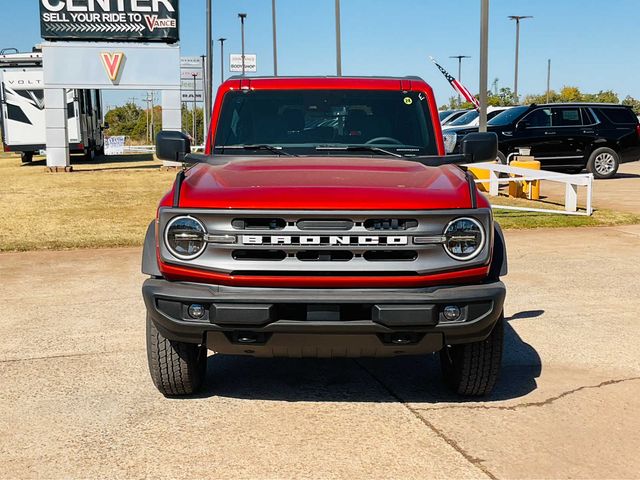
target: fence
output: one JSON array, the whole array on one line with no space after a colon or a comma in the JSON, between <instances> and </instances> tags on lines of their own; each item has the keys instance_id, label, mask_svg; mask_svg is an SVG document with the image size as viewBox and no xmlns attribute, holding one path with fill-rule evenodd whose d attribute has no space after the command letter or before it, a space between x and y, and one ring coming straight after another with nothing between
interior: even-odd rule
<instances>
[{"instance_id":1,"label":"fence","mask_svg":"<svg viewBox=\"0 0 640 480\"><path fill-rule=\"evenodd\" d=\"M565 185L564 211L548 209L497 205L493 208L511 210L574 215L584 215L589 216L593 214L592 204L593 174L580 174L572 175L542 170L535 170L494 163L469 164L465 166L489 171L489 195L498 196L500 184L508 184L512 182L543 180L553 182L561 183ZM581 185L586 187L586 204L585 211L578 211L578 189ZM475 183L487 183L487 180L479 179ZM508 174L508 177L501 177L500 174Z\"/></svg>"}]
</instances>

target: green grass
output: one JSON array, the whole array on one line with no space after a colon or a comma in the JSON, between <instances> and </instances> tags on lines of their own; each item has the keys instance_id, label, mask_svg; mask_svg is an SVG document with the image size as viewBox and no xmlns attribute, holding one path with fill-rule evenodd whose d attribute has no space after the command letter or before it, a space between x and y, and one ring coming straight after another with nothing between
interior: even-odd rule
<instances>
[{"instance_id":1,"label":"green grass","mask_svg":"<svg viewBox=\"0 0 640 480\"><path fill-rule=\"evenodd\" d=\"M504 196L489 197L492 204L498 207L494 209L494 217L504 229L560 228L606 226L640 224L640 215L604 209L595 210L592 216L562 215L563 206L548 202L533 201L522 199L516 199ZM537 208L541 209L558 210L558 214L498 209L500 205Z\"/></svg>"},{"instance_id":2,"label":"green grass","mask_svg":"<svg viewBox=\"0 0 640 480\"><path fill-rule=\"evenodd\" d=\"M171 187L176 171L161 171L159 162L153 161L150 155L115 157L88 163L74 161L74 173L47 173L42 159L29 166L21 166L19 158L12 154L0 153L0 173L2 180L0 191L0 207L3 213L0 217L0 251L57 250L61 249L139 246L143 243L145 230L154 217L158 201ZM583 217L497 210L496 218L505 229L615 225L640 223L640 216L605 210L598 211L591 217ZM538 202L497 197L491 200L498 204L540 207ZM542 208L562 208L552 204L544 204Z\"/></svg>"}]
</instances>

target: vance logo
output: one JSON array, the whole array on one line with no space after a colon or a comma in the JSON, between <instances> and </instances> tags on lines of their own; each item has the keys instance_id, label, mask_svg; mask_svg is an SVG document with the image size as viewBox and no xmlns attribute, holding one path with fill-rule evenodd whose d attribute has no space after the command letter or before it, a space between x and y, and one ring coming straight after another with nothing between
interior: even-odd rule
<instances>
[{"instance_id":1,"label":"vance logo","mask_svg":"<svg viewBox=\"0 0 640 480\"><path fill-rule=\"evenodd\" d=\"M121 68L125 58L125 54L122 52L102 52L101 57L109 78L112 82L116 82L119 76Z\"/></svg>"},{"instance_id":2,"label":"vance logo","mask_svg":"<svg viewBox=\"0 0 640 480\"><path fill-rule=\"evenodd\" d=\"M177 20L168 18L166 19L159 19L157 15L146 15L144 16L148 29L152 32L157 28L177 28Z\"/></svg>"}]
</instances>

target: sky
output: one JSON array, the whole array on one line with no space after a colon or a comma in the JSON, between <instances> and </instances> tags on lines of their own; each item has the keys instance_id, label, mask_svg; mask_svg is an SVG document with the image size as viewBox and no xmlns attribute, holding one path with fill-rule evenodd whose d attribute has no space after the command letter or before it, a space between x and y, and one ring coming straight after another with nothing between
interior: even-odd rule
<instances>
[{"instance_id":1,"label":"sky","mask_svg":"<svg viewBox=\"0 0 640 480\"><path fill-rule=\"evenodd\" d=\"M521 23L519 94L542 93L546 90L547 58L552 60L551 88L558 89L565 85L577 86L586 92L612 89L623 98L629 94L640 99L640 58L638 54L638 0L490 0L489 83L498 78L498 87L514 87L515 24L506 17L510 15L533 15L533 19ZM478 92L479 30L480 0L341 0L342 20L342 54L344 75L419 75L434 87L438 105L446 103L455 93L441 74L427 59L432 56L455 76L457 72L457 61L448 57L454 55L471 55L463 64L462 81L473 93ZM334 0L277 0L279 75L334 75L336 71L335 44ZM237 13L246 12L246 52L258 55L258 75L271 75L273 71L271 9L271 0L213 0L213 19L214 39L225 36L225 70L228 70L228 53L240 53L240 26ZM39 0L0 0L0 49L11 47L26 51L41 41L38 14ZM183 56L202 55L205 51L205 0L181 0L181 48ZM119 104L132 97L141 98L142 92L105 93L105 104ZM220 83L219 45L216 41L214 64L214 88Z\"/></svg>"}]
</instances>

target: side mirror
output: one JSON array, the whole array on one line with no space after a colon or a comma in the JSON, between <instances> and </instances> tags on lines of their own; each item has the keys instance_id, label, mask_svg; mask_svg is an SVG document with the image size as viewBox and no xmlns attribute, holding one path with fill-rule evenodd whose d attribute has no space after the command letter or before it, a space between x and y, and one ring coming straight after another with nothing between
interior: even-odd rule
<instances>
[{"instance_id":1,"label":"side mirror","mask_svg":"<svg viewBox=\"0 0 640 480\"><path fill-rule=\"evenodd\" d=\"M524 120L519 122L516 125L516 130L518 131L522 131L528 128L529 126L529 122Z\"/></svg>"},{"instance_id":2,"label":"side mirror","mask_svg":"<svg viewBox=\"0 0 640 480\"><path fill-rule=\"evenodd\" d=\"M159 159L164 161L181 162L184 160L185 155L191 153L191 142L188 136L181 132L175 131L162 131L157 135L156 142L156 155Z\"/></svg>"},{"instance_id":3,"label":"side mirror","mask_svg":"<svg viewBox=\"0 0 640 480\"><path fill-rule=\"evenodd\" d=\"M470 133L465 136L462 141L461 148L462 154L469 159L469 163L477 163L493 161L497 158L498 150L498 138L496 134L492 132L484 132L482 133Z\"/></svg>"}]
</instances>

